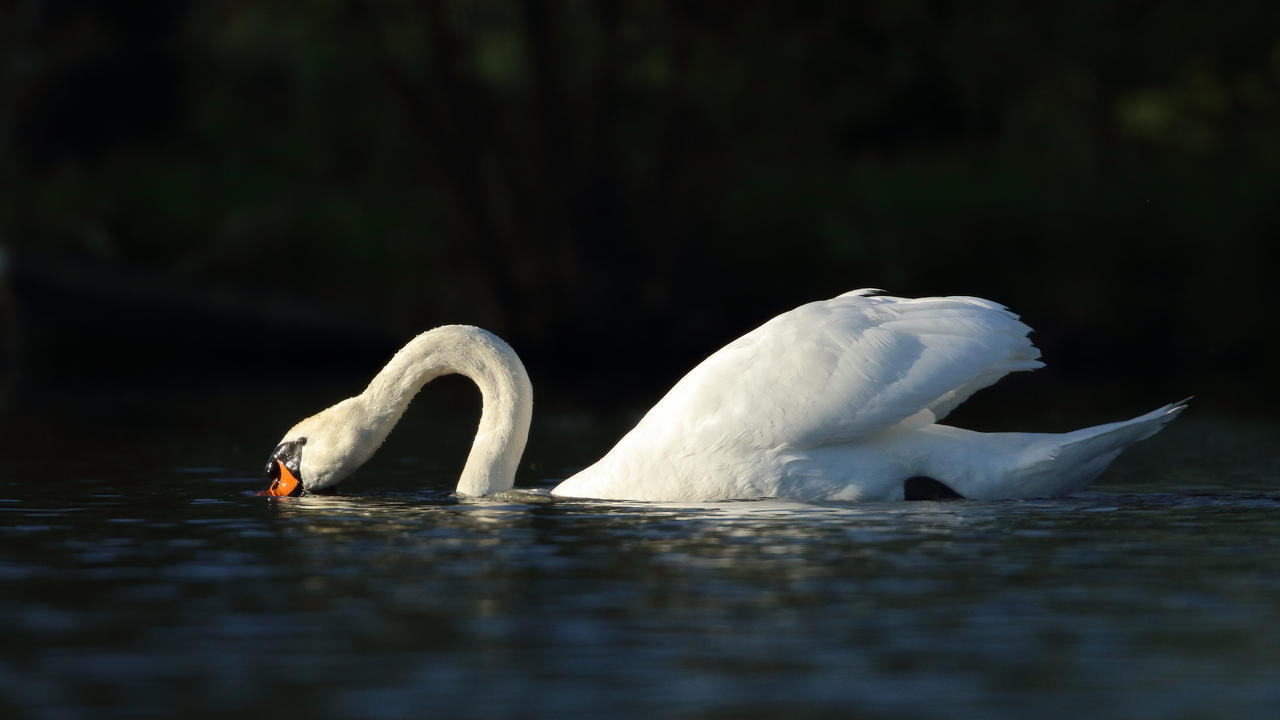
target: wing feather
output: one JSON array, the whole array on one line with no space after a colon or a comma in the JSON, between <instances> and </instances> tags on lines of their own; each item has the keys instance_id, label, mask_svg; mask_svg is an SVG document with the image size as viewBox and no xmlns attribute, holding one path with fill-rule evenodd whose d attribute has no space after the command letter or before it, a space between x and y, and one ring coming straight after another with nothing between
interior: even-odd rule
<instances>
[{"instance_id":1,"label":"wing feather","mask_svg":"<svg viewBox=\"0 0 1280 720\"><path fill-rule=\"evenodd\" d=\"M972 297L898 298L864 290L805 305L780 315L721 349L689 373L653 408L633 431L655 440L662 435L668 447L682 446L706 451L718 445L767 450L789 447L809 448L850 442L897 426L922 425L940 419L974 393L1010 372L1040 367L1039 353L1027 337L1031 329L997 303Z\"/></svg>"}]
</instances>

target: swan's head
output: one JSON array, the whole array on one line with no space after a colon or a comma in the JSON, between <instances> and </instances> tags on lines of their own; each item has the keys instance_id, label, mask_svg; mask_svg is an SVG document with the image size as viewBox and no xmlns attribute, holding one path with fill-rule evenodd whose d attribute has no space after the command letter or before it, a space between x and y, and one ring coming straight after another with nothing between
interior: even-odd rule
<instances>
[{"instance_id":1,"label":"swan's head","mask_svg":"<svg viewBox=\"0 0 1280 720\"><path fill-rule=\"evenodd\" d=\"M267 460L266 473L270 485L262 494L276 496L288 496L326 491L344 480L369 458L385 438L385 432L379 432L374 424L369 422L360 397L348 399L298 423L281 440Z\"/></svg>"}]
</instances>

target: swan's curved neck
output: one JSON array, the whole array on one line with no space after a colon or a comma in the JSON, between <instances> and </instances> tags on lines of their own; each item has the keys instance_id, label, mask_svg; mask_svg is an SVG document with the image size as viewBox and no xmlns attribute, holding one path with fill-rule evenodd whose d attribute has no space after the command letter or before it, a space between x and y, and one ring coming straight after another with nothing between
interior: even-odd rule
<instances>
[{"instance_id":1,"label":"swan's curved neck","mask_svg":"<svg viewBox=\"0 0 1280 720\"><path fill-rule=\"evenodd\" d=\"M442 375L461 374L473 380L481 391L483 406L479 427L457 487L458 494L480 496L513 488L516 469L526 444L532 416L532 387L525 368L512 348L497 336L474 326L452 325L437 328L421 334L402 348L372 381L362 395L381 435L384 439L415 395L425 384Z\"/></svg>"}]
</instances>

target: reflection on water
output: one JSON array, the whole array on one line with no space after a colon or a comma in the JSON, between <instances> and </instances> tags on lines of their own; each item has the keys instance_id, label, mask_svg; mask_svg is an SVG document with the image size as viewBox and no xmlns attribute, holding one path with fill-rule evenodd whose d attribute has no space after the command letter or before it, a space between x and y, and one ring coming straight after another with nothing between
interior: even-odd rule
<instances>
[{"instance_id":1,"label":"reflection on water","mask_svg":"<svg viewBox=\"0 0 1280 720\"><path fill-rule=\"evenodd\" d=\"M7 626L0 662L0 713L7 717L100 717L103 711L158 716L244 712L319 717L706 716L1059 717L1263 717L1280 699L1280 495L1271 464L1230 471L1245 482L1189 472L1165 474L1125 464L1100 489L1066 500L992 503L803 504L773 501L686 505L571 501L523 491L488 500L461 500L443 491L420 490L396 471L366 472L357 495L259 499L260 479L219 468L152 466L55 485L40 483L42 465L16 465L0 483L0 610Z\"/></svg>"}]
</instances>

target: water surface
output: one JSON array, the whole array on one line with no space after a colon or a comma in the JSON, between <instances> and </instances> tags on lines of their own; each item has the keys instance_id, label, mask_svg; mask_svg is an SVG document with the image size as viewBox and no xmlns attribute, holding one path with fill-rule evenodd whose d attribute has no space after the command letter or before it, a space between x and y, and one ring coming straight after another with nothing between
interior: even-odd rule
<instances>
[{"instance_id":1,"label":"water surface","mask_svg":"<svg viewBox=\"0 0 1280 720\"><path fill-rule=\"evenodd\" d=\"M401 454L365 470L344 497L258 498L257 462L185 467L161 447L130 446L111 459L80 458L73 474L48 454L9 461L0 486L0 614L5 620L0 665L0 713L5 717L199 716L239 714L317 717L970 717L1264 717L1280 706L1280 501L1270 427L1239 432L1179 420L1163 445L1140 446L1088 493L1046 501L803 504L769 501L686 506L554 500L529 494L463 502L449 494L450 463Z\"/></svg>"}]
</instances>

